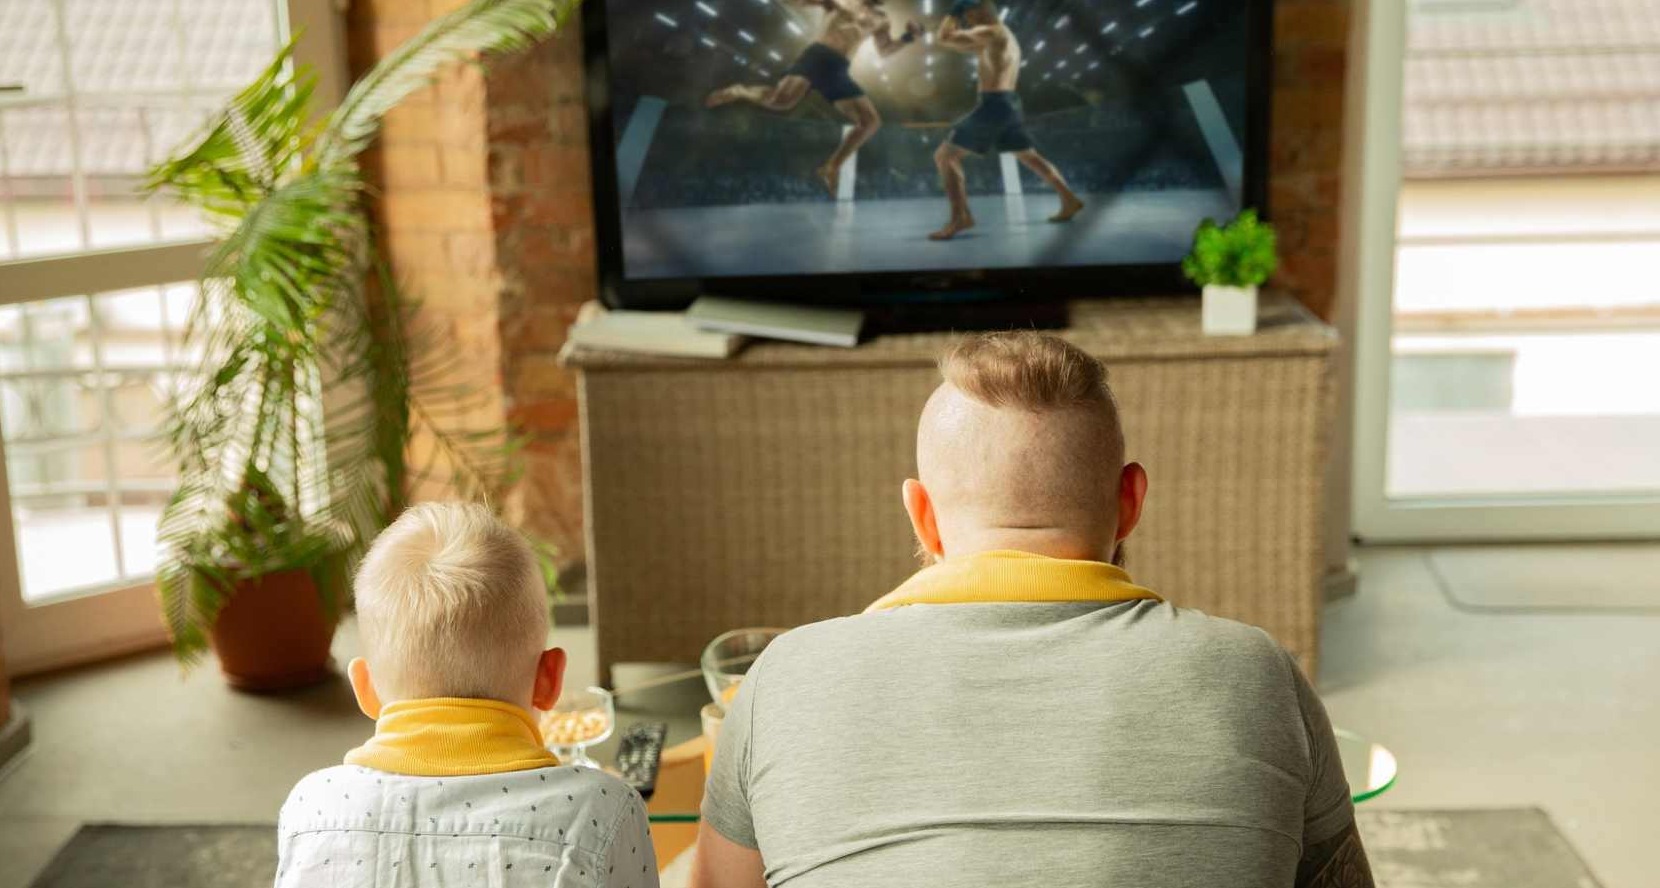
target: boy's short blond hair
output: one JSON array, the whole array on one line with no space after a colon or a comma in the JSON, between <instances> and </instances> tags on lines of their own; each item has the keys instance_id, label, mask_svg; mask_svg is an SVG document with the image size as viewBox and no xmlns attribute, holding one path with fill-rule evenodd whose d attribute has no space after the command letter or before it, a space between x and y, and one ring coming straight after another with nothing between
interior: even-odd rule
<instances>
[{"instance_id":1,"label":"boy's short blond hair","mask_svg":"<svg viewBox=\"0 0 1660 888\"><path fill-rule=\"evenodd\" d=\"M374 683L382 701L435 697L471 697L517 702L529 693L539 655L546 645L549 624L545 589L536 558L524 538L479 504L425 503L411 507L377 537L358 571L355 589L358 623Z\"/></svg>"}]
</instances>

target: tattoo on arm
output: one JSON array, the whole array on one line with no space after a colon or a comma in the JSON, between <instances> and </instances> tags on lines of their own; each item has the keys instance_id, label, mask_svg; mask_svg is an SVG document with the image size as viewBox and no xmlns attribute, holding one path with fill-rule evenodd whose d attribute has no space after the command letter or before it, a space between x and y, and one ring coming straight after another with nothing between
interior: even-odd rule
<instances>
[{"instance_id":1,"label":"tattoo on arm","mask_svg":"<svg viewBox=\"0 0 1660 888\"><path fill-rule=\"evenodd\" d=\"M1373 877L1356 825L1351 823L1347 828L1326 841L1307 846L1299 863L1296 880L1296 888L1375 888Z\"/></svg>"}]
</instances>

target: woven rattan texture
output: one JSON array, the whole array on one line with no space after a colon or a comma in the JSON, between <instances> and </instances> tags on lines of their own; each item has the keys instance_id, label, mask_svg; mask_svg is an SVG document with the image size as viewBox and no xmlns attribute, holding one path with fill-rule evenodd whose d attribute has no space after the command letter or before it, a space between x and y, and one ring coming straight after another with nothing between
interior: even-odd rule
<instances>
[{"instance_id":1,"label":"woven rattan texture","mask_svg":"<svg viewBox=\"0 0 1660 888\"><path fill-rule=\"evenodd\" d=\"M746 362L693 363L640 360L580 360L589 566L602 670L619 661L693 661L712 636L738 626L788 626L858 611L915 570L914 543L900 503L900 483L914 472L915 417L938 379L932 364L944 337L886 337L888 351L912 353L910 361L871 362L865 352L754 345ZM1217 355L1140 340L1141 359L1106 358L1124 414L1131 456L1147 465L1153 484L1146 513L1127 553L1134 577L1180 604L1260 625L1314 668L1320 595L1322 490L1329 403L1329 329L1300 315L1272 334L1215 342ZM785 351L809 353L814 362L775 360ZM1073 336L1093 352L1107 352L1087 335ZM1254 341L1268 348L1253 355L1240 346ZM1183 341L1189 332L1179 325L1169 338Z\"/></svg>"}]
</instances>

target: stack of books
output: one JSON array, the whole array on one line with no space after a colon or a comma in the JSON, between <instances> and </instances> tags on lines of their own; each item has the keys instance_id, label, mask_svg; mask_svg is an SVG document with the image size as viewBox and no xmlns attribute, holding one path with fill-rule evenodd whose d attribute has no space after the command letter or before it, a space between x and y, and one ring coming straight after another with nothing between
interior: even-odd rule
<instances>
[{"instance_id":1,"label":"stack of books","mask_svg":"<svg viewBox=\"0 0 1660 888\"><path fill-rule=\"evenodd\" d=\"M775 339L849 348L858 344L864 314L856 310L742 301L708 296L699 298L686 312L655 312L607 309L597 303L585 304L569 334L569 343L578 348L693 358L729 358L752 337Z\"/></svg>"}]
</instances>

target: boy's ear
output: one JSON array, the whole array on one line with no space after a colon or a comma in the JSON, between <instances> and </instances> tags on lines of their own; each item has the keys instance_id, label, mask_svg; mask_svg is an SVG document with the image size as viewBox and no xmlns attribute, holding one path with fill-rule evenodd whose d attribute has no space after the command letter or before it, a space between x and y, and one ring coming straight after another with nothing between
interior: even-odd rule
<instances>
[{"instance_id":1,"label":"boy's ear","mask_svg":"<svg viewBox=\"0 0 1660 888\"><path fill-rule=\"evenodd\" d=\"M902 486L902 500L919 543L924 551L936 558L943 558L943 548L938 531L936 518L929 494L918 479L907 479Z\"/></svg>"},{"instance_id":2,"label":"boy's ear","mask_svg":"<svg viewBox=\"0 0 1660 888\"><path fill-rule=\"evenodd\" d=\"M371 719L378 719L382 706L380 699L373 685L367 662L364 658L358 657L351 660L348 667L349 679L360 710Z\"/></svg>"},{"instance_id":3,"label":"boy's ear","mask_svg":"<svg viewBox=\"0 0 1660 888\"><path fill-rule=\"evenodd\" d=\"M561 693L567 660L566 653L560 648L555 647L544 651L539 657L532 701L534 708L545 711L550 710L557 701Z\"/></svg>"}]
</instances>

